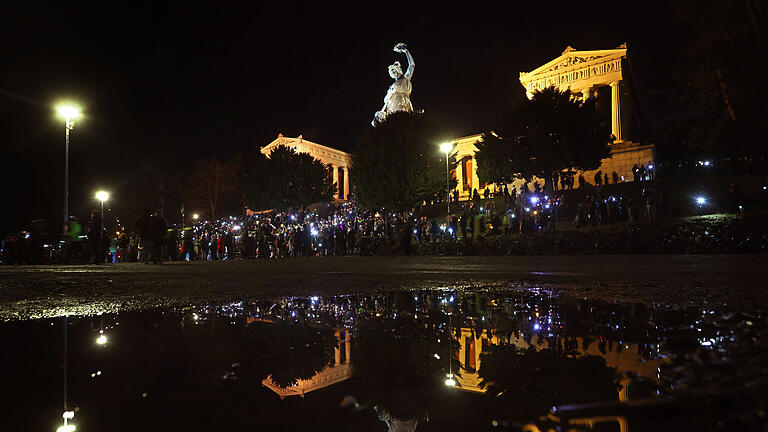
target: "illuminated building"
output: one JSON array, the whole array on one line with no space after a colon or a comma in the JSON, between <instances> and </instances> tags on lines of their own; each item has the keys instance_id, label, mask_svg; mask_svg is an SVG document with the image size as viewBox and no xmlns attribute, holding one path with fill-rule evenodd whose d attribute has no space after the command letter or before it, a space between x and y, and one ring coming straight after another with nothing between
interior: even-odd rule
<instances>
[{"instance_id":1,"label":"illuminated building","mask_svg":"<svg viewBox=\"0 0 768 432\"><path fill-rule=\"evenodd\" d=\"M521 72L519 78L529 99L537 91L553 86L562 91L569 90L580 100L596 97L598 110L610 116L611 132L614 140L610 147L611 155L602 161L599 170L610 176L614 172L625 180L633 179L632 165L646 165L655 163L655 145L637 142L641 132L642 116L636 90L635 80L625 44L615 49L579 51L568 46L560 56L529 72ZM455 174L460 199L468 199L474 188L481 193L487 185L479 182L474 154L477 150L475 143L482 139L482 133L450 140L456 147L454 155L458 163ZM580 173L591 182L597 170ZM518 180L509 185L519 188L524 180ZM544 180L538 179L542 185Z\"/></svg>"},{"instance_id":2,"label":"illuminated building","mask_svg":"<svg viewBox=\"0 0 768 432\"><path fill-rule=\"evenodd\" d=\"M459 339L460 350L459 348L458 359L461 365L460 374L456 376L459 388L470 392L483 393L487 390L481 387L478 372L481 363L480 355L489 344L497 345L502 342L498 336L490 336L486 330L482 331L479 338L475 338L472 328L461 328ZM582 337L576 337L579 354L583 356L590 355L604 358L608 367L615 368L619 371L627 371L657 381L657 371L662 361L655 359L645 359L639 355L636 344L625 344L623 349L619 349L619 343L613 343L613 349L606 349L605 353L601 352L598 343L592 343L584 349L584 342ZM549 342L546 338L539 341L539 335L533 335L529 343L522 337L517 338L511 337L508 343L526 351L530 347L534 347L538 350L550 348ZM622 388L619 392L619 400L624 401L628 400L630 379L621 379Z\"/></svg>"},{"instance_id":3,"label":"illuminated building","mask_svg":"<svg viewBox=\"0 0 768 432\"><path fill-rule=\"evenodd\" d=\"M324 164L331 166L333 175L333 181L336 185L337 190L334 196L337 199L347 200L350 192L349 169L352 163L350 154L343 151L322 145L306 140L300 135L296 138L286 137L279 133L276 139L266 146L261 148L261 152L268 156L275 147L280 146L285 146L290 148L299 153L307 153Z\"/></svg>"},{"instance_id":4,"label":"illuminated building","mask_svg":"<svg viewBox=\"0 0 768 432\"><path fill-rule=\"evenodd\" d=\"M293 386L282 388L278 386L268 377L262 381L262 385L270 389L279 395L281 399L290 396L299 396L304 397L306 393L335 384L350 378L353 372L350 359L351 347L351 339L349 329L338 329L335 333L337 339L339 343L334 349L334 363L316 374L311 378L307 380L298 380Z\"/></svg>"}]
</instances>

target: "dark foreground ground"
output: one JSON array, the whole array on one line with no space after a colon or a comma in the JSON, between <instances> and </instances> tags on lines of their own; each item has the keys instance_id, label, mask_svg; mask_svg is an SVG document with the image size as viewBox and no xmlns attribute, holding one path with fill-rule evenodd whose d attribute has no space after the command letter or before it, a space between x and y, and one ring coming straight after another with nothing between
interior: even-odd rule
<instances>
[{"instance_id":1,"label":"dark foreground ground","mask_svg":"<svg viewBox=\"0 0 768 432\"><path fill-rule=\"evenodd\" d=\"M292 295L329 295L370 292L388 289L434 288L453 286L501 286L551 290L573 296L606 300L675 305L702 304L761 307L768 304L768 255L571 256L499 257L322 257L276 260L253 260L216 262L168 263L160 265L128 264L92 266L29 266L0 268L0 320L9 320L146 309L151 307L202 304Z\"/></svg>"}]
</instances>

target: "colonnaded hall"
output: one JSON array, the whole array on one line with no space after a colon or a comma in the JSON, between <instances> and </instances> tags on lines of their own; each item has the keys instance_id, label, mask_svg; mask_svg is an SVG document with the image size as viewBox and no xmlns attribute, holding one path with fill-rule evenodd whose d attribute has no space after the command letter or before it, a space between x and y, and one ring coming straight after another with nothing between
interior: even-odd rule
<instances>
[{"instance_id":1,"label":"colonnaded hall","mask_svg":"<svg viewBox=\"0 0 768 432\"><path fill-rule=\"evenodd\" d=\"M553 86L562 91L568 89L579 99L595 98L598 109L610 122L613 141L610 145L610 156L602 161L601 166L596 170L581 173L590 180L598 170L611 175L615 172L621 181L631 181L633 177L632 166L655 164L655 144L642 141L643 117L635 77L625 43L614 49L580 51L568 46L560 56L529 72L521 72L519 78L529 98L538 90ZM348 199L350 192L350 177L351 155L337 149L306 140L301 135L295 138L286 137L280 134L275 140L260 150L267 155L277 146L283 145L308 154L332 167L333 179L337 187L335 198L342 200ZM458 196L460 200L470 199L473 189L483 190L487 187L493 189L501 186L482 183L478 180L475 156L477 149L475 144L482 138L482 133L451 139L454 146L453 155L458 163L452 174L457 181ZM524 180L518 180L507 186L520 188Z\"/></svg>"}]
</instances>

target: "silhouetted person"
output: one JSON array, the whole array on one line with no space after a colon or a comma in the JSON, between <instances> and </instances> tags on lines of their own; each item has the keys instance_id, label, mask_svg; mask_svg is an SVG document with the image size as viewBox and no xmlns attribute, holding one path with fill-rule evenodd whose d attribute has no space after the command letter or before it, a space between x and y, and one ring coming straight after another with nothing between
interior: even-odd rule
<instances>
[{"instance_id":1,"label":"silhouetted person","mask_svg":"<svg viewBox=\"0 0 768 432\"><path fill-rule=\"evenodd\" d=\"M149 234L152 244L150 255L154 263L158 264L162 263L162 252L163 238L166 232L167 228L164 220L157 210L151 217L149 221Z\"/></svg>"},{"instance_id":2,"label":"silhouetted person","mask_svg":"<svg viewBox=\"0 0 768 432\"><path fill-rule=\"evenodd\" d=\"M101 254L102 221L100 212L97 210L92 210L91 217L89 224L89 229L87 233L87 236L90 249L90 260L91 264L101 264L104 260Z\"/></svg>"}]
</instances>

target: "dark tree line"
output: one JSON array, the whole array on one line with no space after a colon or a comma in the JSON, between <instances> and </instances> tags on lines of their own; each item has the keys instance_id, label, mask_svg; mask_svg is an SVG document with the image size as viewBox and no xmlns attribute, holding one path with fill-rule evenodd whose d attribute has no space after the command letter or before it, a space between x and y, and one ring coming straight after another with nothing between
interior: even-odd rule
<instances>
[{"instance_id":1,"label":"dark tree line","mask_svg":"<svg viewBox=\"0 0 768 432\"><path fill-rule=\"evenodd\" d=\"M686 32L679 53L674 85L679 95L675 110L685 114L682 119L661 131L660 138L670 147L681 143L680 150L685 149L681 156L690 155L691 150L699 157L766 157L765 143L768 138L768 109L765 104L766 94L763 77L768 63L768 3L764 0L689 0L669 4L676 24Z\"/></svg>"},{"instance_id":2,"label":"dark tree line","mask_svg":"<svg viewBox=\"0 0 768 432\"><path fill-rule=\"evenodd\" d=\"M475 156L478 164L478 177L485 183L507 183L517 178L531 180L535 177L544 179L547 185L554 184L560 172L573 169L590 170L598 168L602 160L610 155L608 144L611 140L607 124L597 110L595 100L591 98L583 102L574 98L569 90L561 91L552 87L534 93L531 100L520 99L505 113L495 129L486 133L477 145L478 151Z\"/></svg>"},{"instance_id":3,"label":"dark tree line","mask_svg":"<svg viewBox=\"0 0 768 432\"><path fill-rule=\"evenodd\" d=\"M352 156L356 203L363 208L371 210L385 209L397 212L407 211L421 204L443 196L446 190L446 169L445 154L439 151L439 131L435 123L423 115L416 113L398 112L388 116L386 120L375 127L369 127L364 130L358 141L357 146ZM450 160L450 170L455 166L455 161Z\"/></svg>"},{"instance_id":4,"label":"dark tree line","mask_svg":"<svg viewBox=\"0 0 768 432\"><path fill-rule=\"evenodd\" d=\"M324 164L305 153L298 153L286 146L278 146L267 156L260 153L250 162L248 172L244 179L241 190L246 205L252 210L304 208L312 204L320 202L327 202L332 201L336 186L333 182L331 167Z\"/></svg>"}]
</instances>

